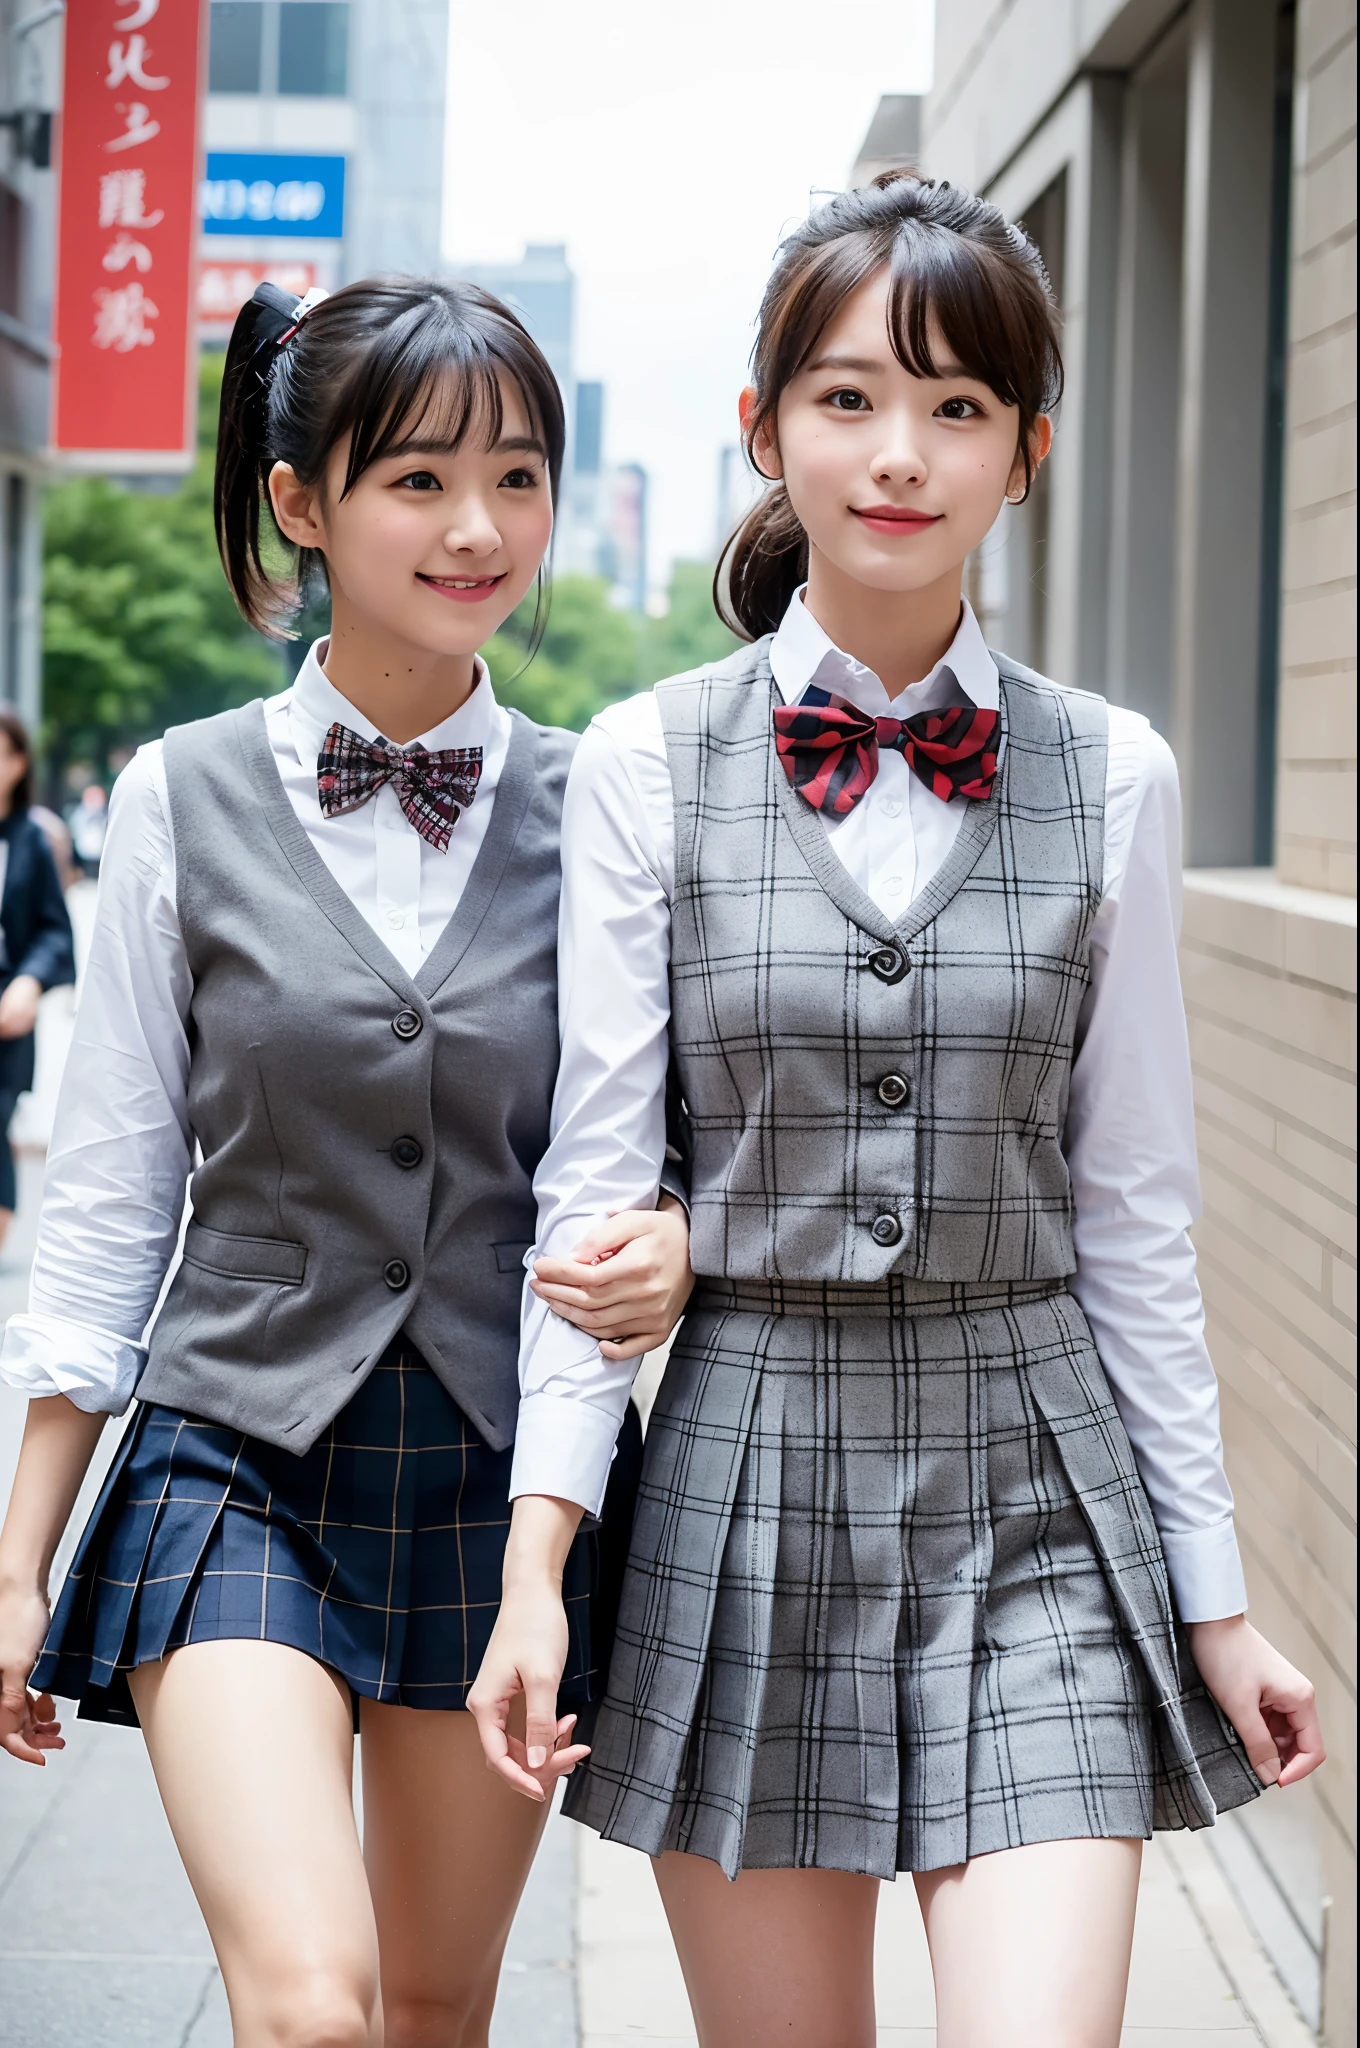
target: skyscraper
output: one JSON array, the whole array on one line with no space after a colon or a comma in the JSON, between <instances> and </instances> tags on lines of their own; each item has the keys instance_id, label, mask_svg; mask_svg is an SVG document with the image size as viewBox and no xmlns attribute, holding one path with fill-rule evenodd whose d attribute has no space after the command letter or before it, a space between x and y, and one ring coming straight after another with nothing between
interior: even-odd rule
<instances>
[{"instance_id":1,"label":"skyscraper","mask_svg":"<svg viewBox=\"0 0 1360 2048\"><path fill-rule=\"evenodd\" d=\"M208 332L224 333L240 304L264 275L298 291L385 271L437 274L441 247L447 0L212 0L200 313Z\"/></svg>"}]
</instances>

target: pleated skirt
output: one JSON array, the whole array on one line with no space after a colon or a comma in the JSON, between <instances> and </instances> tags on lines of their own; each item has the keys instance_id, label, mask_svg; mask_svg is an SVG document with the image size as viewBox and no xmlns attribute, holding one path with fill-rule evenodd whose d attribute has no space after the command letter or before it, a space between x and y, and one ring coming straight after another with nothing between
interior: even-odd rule
<instances>
[{"instance_id":1,"label":"pleated skirt","mask_svg":"<svg viewBox=\"0 0 1360 2048\"><path fill-rule=\"evenodd\" d=\"M291 1645L336 1672L357 1699L443 1710L464 1708L499 1608L512 1453L491 1451L413 1346L398 1338L311 1450L300 1456L181 1412L150 1404L140 1407L121 1444L62 1589L31 1686L78 1701L80 1718L137 1724L127 1673L187 1644L220 1639L265 1640ZM602 1689L641 1454L637 1411L629 1411L600 1531L578 1535L563 1576L570 1642L559 1700L586 1723Z\"/></svg>"},{"instance_id":2,"label":"pleated skirt","mask_svg":"<svg viewBox=\"0 0 1360 2048\"><path fill-rule=\"evenodd\" d=\"M1238 1738L1201 1683L1174 1613L1157 1530L1082 1310L1068 1291L1040 1285L992 1288L804 1287L700 1283L668 1365L651 1417L610 1675L589 1759L567 1786L567 1812L608 1837L652 1854L678 1849L715 1860L731 1878L746 1868L828 1868L893 1877L1040 1840L1148 1836L1155 1827L1199 1827L1260 1791Z\"/></svg>"}]
</instances>

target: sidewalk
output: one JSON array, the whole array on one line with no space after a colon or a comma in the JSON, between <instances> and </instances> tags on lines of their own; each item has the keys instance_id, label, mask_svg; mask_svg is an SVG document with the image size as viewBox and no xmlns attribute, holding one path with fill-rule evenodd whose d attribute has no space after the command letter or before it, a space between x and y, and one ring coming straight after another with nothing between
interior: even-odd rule
<instances>
[{"instance_id":1,"label":"sidewalk","mask_svg":"<svg viewBox=\"0 0 1360 2048\"><path fill-rule=\"evenodd\" d=\"M135 1732L69 1721L70 1747L41 1772L0 1760L0 2048L230 2048L231 2033L222 1986L202 1920L175 1853L140 1738ZM649 1867L643 1858L554 1818L512 1932L492 2034L493 2048L687 2048L694 2042L683 1985ZM1124 2042L1127 2048L1311 2048L1312 2040L1260 1948L1203 1837L1160 1837L1147 1854ZM912 1887L906 1881L883 1887L876 1945L881 2048L931 2048L933 2005L925 1946ZM22 1155L19 1222L0 1269L0 1322L22 1305L40 1186L40 1161ZM6 1498L23 1419L23 1401L0 1387L0 1503ZM100 1477L91 1474L58 1561L63 1566ZM112 1454L116 1432L108 1431L99 1466Z\"/></svg>"}]
</instances>

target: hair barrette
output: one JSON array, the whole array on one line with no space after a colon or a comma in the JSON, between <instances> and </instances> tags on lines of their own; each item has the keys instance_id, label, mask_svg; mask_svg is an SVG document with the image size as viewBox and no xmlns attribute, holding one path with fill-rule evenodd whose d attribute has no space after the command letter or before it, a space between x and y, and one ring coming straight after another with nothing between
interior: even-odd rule
<instances>
[{"instance_id":1,"label":"hair barrette","mask_svg":"<svg viewBox=\"0 0 1360 2048\"><path fill-rule=\"evenodd\" d=\"M293 338L310 313L321 303L331 295L324 287L314 286L297 303L293 324L278 338L275 347L280 350Z\"/></svg>"}]
</instances>

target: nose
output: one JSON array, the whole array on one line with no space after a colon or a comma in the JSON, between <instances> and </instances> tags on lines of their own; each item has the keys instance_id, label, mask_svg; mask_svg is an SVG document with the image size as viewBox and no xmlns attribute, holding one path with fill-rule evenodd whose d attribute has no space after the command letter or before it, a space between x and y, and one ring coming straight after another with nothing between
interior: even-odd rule
<instances>
[{"instance_id":1,"label":"nose","mask_svg":"<svg viewBox=\"0 0 1360 2048\"><path fill-rule=\"evenodd\" d=\"M880 413L883 430L871 460L871 472L876 483L920 485L927 480L928 466L922 441L909 409L903 408Z\"/></svg>"},{"instance_id":2,"label":"nose","mask_svg":"<svg viewBox=\"0 0 1360 2048\"><path fill-rule=\"evenodd\" d=\"M490 507L479 493L469 492L451 508L443 536L443 547L452 556L488 556L501 546L501 534Z\"/></svg>"}]
</instances>

